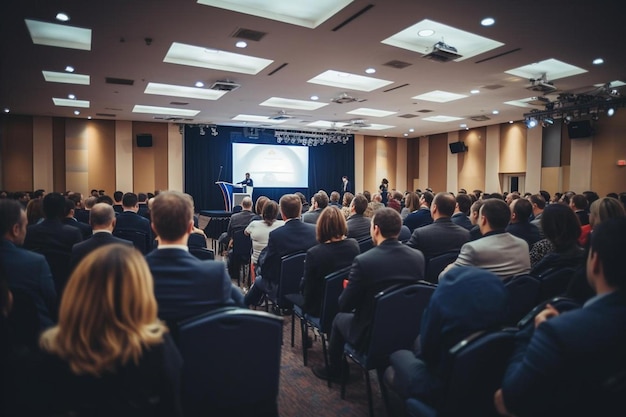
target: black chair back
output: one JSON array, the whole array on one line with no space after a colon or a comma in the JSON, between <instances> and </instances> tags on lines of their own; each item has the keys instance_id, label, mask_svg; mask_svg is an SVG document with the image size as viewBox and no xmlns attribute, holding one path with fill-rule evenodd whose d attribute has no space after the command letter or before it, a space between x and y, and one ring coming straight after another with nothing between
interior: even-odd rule
<instances>
[{"instance_id":1,"label":"black chair back","mask_svg":"<svg viewBox=\"0 0 626 417\"><path fill-rule=\"evenodd\" d=\"M551 268L536 276L541 283L538 297L535 303L539 303L546 300L563 295L566 291L569 284L572 278L576 272L576 268L569 268L557 267L555 268Z\"/></svg>"},{"instance_id":2,"label":"black chair back","mask_svg":"<svg viewBox=\"0 0 626 417\"><path fill-rule=\"evenodd\" d=\"M460 251L454 250L437 255L429 259L426 266L425 280L431 283L437 283L438 281L439 274L443 271L445 267L454 262L457 258Z\"/></svg>"},{"instance_id":3,"label":"black chair back","mask_svg":"<svg viewBox=\"0 0 626 417\"><path fill-rule=\"evenodd\" d=\"M182 373L182 398L183 408L186 416L206 415L225 416L244 415L267 416L278 416L277 401L279 385L283 319L269 313L239 308L228 308L213 311L180 323L178 330L178 346L184 362Z\"/></svg>"},{"instance_id":4,"label":"black chair back","mask_svg":"<svg viewBox=\"0 0 626 417\"><path fill-rule=\"evenodd\" d=\"M343 280L348 278L351 266L348 266L332 273L326 276L324 280L324 288L319 321L319 331L330 335L333 319L339 311L338 299L343 289Z\"/></svg>"},{"instance_id":5,"label":"black chair back","mask_svg":"<svg viewBox=\"0 0 626 417\"><path fill-rule=\"evenodd\" d=\"M215 256L213 250L211 250L206 248L198 247L192 247L188 249L190 253L197 258L203 260L214 260Z\"/></svg>"},{"instance_id":6,"label":"black chair back","mask_svg":"<svg viewBox=\"0 0 626 417\"><path fill-rule=\"evenodd\" d=\"M298 293L300 288L300 283L304 273L304 261L306 256L306 252L298 252L283 256L281 260L281 269L277 293L276 300L273 300L280 309L289 309L293 307L293 303L286 298L286 295L291 294Z\"/></svg>"},{"instance_id":7,"label":"black chair back","mask_svg":"<svg viewBox=\"0 0 626 417\"><path fill-rule=\"evenodd\" d=\"M545 300L538 304L519 321L517 325L518 329L534 323L534 319L536 315L545 309L547 304L551 305L560 312L562 312L580 308L581 306L578 302L570 298L564 297L555 297L549 300Z\"/></svg>"},{"instance_id":8,"label":"black chair back","mask_svg":"<svg viewBox=\"0 0 626 417\"><path fill-rule=\"evenodd\" d=\"M372 240L370 236L366 236L357 240L358 245L359 243L360 252L361 254L372 248L373 248L374 245Z\"/></svg>"},{"instance_id":9,"label":"black chair back","mask_svg":"<svg viewBox=\"0 0 626 417\"><path fill-rule=\"evenodd\" d=\"M140 251L144 255L150 252L153 248L148 246L146 242L147 240L147 234L137 231L114 229L113 234L116 237L123 239L128 240L132 242L134 247Z\"/></svg>"},{"instance_id":10,"label":"black chair back","mask_svg":"<svg viewBox=\"0 0 626 417\"><path fill-rule=\"evenodd\" d=\"M507 321L507 325L514 325L523 317L535 307L537 298L539 293L540 283L538 279L528 274L523 274L512 277L504 283L509 295L509 313Z\"/></svg>"}]
</instances>

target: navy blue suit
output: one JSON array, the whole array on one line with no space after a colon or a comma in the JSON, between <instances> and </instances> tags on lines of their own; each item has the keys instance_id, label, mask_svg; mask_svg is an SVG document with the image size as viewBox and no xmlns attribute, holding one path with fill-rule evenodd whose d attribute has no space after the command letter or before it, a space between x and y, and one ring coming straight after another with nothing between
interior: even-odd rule
<instances>
[{"instance_id":1,"label":"navy blue suit","mask_svg":"<svg viewBox=\"0 0 626 417\"><path fill-rule=\"evenodd\" d=\"M41 329L49 327L54 324L57 311L57 296L51 272L44 256L18 247L11 242L5 239L0 239L0 258L3 269L2 273L6 273L10 289L18 289L30 295L37 309Z\"/></svg>"},{"instance_id":2,"label":"navy blue suit","mask_svg":"<svg viewBox=\"0 0 626 417\"><path fill-rule=\"evenodd\" d=\"M74 218L70 218L66 217L67 218L62 219L62 223L76 228L80 231L82 236L83 240L88 239L92 234L92 227L88 224L83 223Z\"/></svg>"},{"instance_id":3,"label":"navy blue suit","mask_svg":"<svg viewBox=\"0 0 626 417\"><path fill-rule=\"evenodd\" d=\"M533 224L529 222L521 222L517 223L512 223L507 226L506 231L517 237L518 237L526 241L530 249L534 243L540 240L540 233L538 227Z\"/></svg>"},{"instance_id":4,"label":"navy blue suit","mask_svg":"<svg viewBox=\"0 0 626 417\"><path fill-rule=\"evenodd\" d=\"M460 251L461 247L469 241L469 231L458 225L452 222L450 218L439 218L434 223L415 229L412 234L410 239L406 244L412 248L420 250L424 255L427 260L442 253L455 250Z\"/></svg>"},{"instance_id":5,"label":"navy blue suit","mask_svg":"<svg viewBox=\"0 0 626 417\"><path fill-rule=\"evenodd\" d=\"M243 306L243 295L239 289L233 286L231 282L223 262L209 260L203 261L198 259L185 250L176 248L156 249L145 257L154 278L154 290L158 305L160 318L165 321L174 322L201 314L214 308L228 305Z\"/></svg>"},{"instance_id":6,"label":"navy blue suit","mask_svg":"<svg viewBox=\"0 0 626 417\"><path fill-rule=\"evenodd\" d=\"M116 224L113 233L115 236L118 231L122 231L139 232L145 235L145 246L146 250L144 253L148 252L152 249L153 241L150 221L136 213L129 211L125 211L116 216Z\"/></svg>"},{"instance_id":7,"label":"navy blue suit","mask_svg":"<svg viewBox=\"0 0 626 417\"><path fill-rule=\"evenodd\" d=\"M414 212L409 214L404 220L403 224L407 226L412 233L416 228L431 224L433 221L429 207L427 208L423 207L418 210Z\"/></svg>"},{"instance_id":8,"label":"navy blue suit","mask_svg":"<svg viewBox=\"0 0 626 417\"><path fill-rule=\"evenodd\" d=\"M100 247L105 245L118 243L133 246L132 242L127 240L118 238L107 232L96 232L88 239L76 244L72 247L71 258L71 266L72 271L80 261L91 252Z\"/></svg>"},{"instance_id":9,"label":"navy blue suit","mask_svg":"<svg viewBox=\"0 0 626 417\"><path fill-rule=\"evenodd\" d=\"M473 226L469 217L463 213L459 212L452 215L451 219L453 223L457 224L467 229L468 230L472 230Z\"/></svg>"},{"instance_id":10,"label":"navy blue suit","mask_svg":"<svg viewBox=\"0 0 626 417\"><path fill-rule=\"evenodd\" d=\"M619 407L607 400L601 385L626 367L626 291L620 290L594 300L583 308L569 311L544 322L535 329L529 326L528 332L521 332L518 346L510 362L502 384L504 402L508 410L517 416L562 416L620 415L624 414L623 395L618 399ZM532 337L524 339L532 331Z\"/></svg>"}]
</instances>

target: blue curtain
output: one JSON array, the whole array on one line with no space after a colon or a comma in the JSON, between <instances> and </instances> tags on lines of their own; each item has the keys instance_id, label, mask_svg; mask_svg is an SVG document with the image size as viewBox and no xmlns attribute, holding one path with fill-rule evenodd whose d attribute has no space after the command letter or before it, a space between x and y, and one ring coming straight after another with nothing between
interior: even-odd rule
<instances>
[{"instance_id":1,"label":"blue curtain","mask_svg":"<svg viewBox=\"0 0 626 417\"><path fill-rule=\"evenodd\" d=\"M273 129L258 129L252 138L248 128L217 126L217 136L213 136L210 129L205 128L203 136L198 126L186 125L184 131L185 192L189 193L194 199L196 210L225 210L222 193L215 182L219 180L229 182L239 182L244 178L232 178L232 142L271 144L277 144ZM264 194L277 202L284 193L302 192L308 199L321 188L329 194L334 190L340 191L342 175L347 175L352 181L354 177L354 138L351 134L348 143L329 144L309 147L309 165L308 188L254 188L253 200Z\"/></svg>"}]
</instances>

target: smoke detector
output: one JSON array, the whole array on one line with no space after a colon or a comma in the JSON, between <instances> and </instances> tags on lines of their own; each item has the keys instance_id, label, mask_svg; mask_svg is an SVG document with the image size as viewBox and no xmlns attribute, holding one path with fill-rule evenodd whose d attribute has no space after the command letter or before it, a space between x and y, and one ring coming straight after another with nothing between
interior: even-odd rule
<instances>
[{"instance_id":1,"label":"smoke detector","mask_svg":"<svg viewBox=\"0 0 626 417\"><path fill-rule=\"evenodd\" d=\"M333 102L338 104L342 104L351 103L357 101L357 99L351 96L350 96L346 93L342 93L341 95L330 100Z\"/></svg>"}]
</instances>

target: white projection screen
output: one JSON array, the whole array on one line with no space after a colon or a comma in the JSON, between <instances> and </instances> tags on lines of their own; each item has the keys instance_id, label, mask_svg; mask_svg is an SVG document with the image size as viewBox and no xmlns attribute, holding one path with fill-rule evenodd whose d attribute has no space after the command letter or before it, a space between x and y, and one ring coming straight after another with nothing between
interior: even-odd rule
<instances>
[{"instance_id":1,"label":"white projection screen","mask_svg":"<svg viewBox=\"0 0 626 417\"><path fill-rule=\"evenodd\" d=\"M245 173L249 172L255 188L308 188L308 146L297 146L244 143L232 143L232 150L233 159L232 164L232 176L234 184L245 179Z\"/></svg>"}]
</instances>

